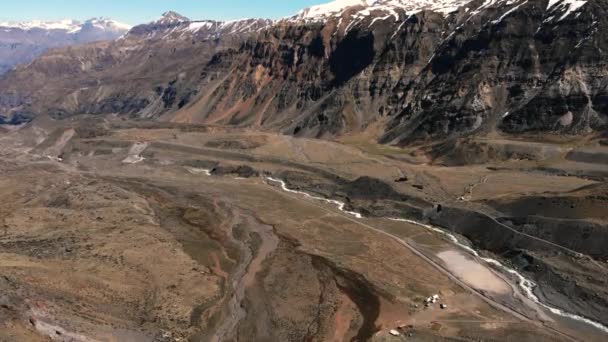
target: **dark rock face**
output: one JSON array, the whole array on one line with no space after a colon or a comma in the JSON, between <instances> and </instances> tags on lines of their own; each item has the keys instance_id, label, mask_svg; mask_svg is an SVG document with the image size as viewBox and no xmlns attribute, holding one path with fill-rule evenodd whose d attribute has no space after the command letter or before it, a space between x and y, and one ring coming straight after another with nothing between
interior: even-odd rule
<instances>
[{"instance_id":1,"label":"dark rock face","mask_svg":"<svg viewBox=\"0 0 608 342\"><path fill-rule=\"evenodd\" d=\"M560 20L555 8L546 11L546 1L528 1L509 14L502 8L489 8L468 20L458 19L453 35L442 43L428 67L423 72L428 76L418 78L428 82L415 82L409 90L414 98L402 112L398 113L383 141L396 141L496 129L512 133L531 131L557 131L579 133L605 127L606 112L601 106L595 107L592 98L606 91L598 75L605 75L605 57L599 52L606 43L606 39L594 33L605 27L605 21L596 15L606 10L605 2L589 2L577 13Z\"/></svg>"},{"instance_id":2,"label":"dark rock face","mask_svg":"<svg viewBox=\"0 0 608 342\"><path fill-rule=\"evenodd\" d=\"M213 168L210 172L213 175L223 176L226 175L233 175L237 177L246 178L256 177L259 176L259 172L251 167L246 165L232 166L224 166L220 165Z\"/></svg>"},{"instance_id":3,"label":"dark rock face","mask_svg":"<svg viewBox=\"0 0 608 342\"><path fill-rule=\"evenodd\" d=\"M19 125L31 121L31 117L29 115L22 113L15 113L9 118L7 118L0 116L0 125Z\"/></svg>"},{"instance_id":4,"label":"dark rock face","mask_svg":"<svg viewBox=\"0 0 608 342\"><path fill-rule=\"evenodd\" d=\"M369 199L384 199L398 201L406 201L410 198L393 189L390 185L380 180L370 177L361 177L351 181L345 181L340 184L344 189L345 193L347 193L350 198Z\"/></svg>"},{"instance_id":5,"label":"dark rock face","mask_svg":"<svg viewBox=\"0 0 608 342\"><path fill-rule=\"evenodd\" d=\"M0 80L0 112L9 117L18 108L37 114L54 111L65 116L81 113L103 114L116 112L142 118L160 118L173 121L262 127L289 134L318 137L365 129L376 122L386 123L380 142L402 144L431 139L443 139L498 130L514 134L528 132L559 132L582 134L605 129L608 121L607 56L603 51L607 50L608 5L605 1L593 0L572 12L562 3L548 7L548 0L492 1L474 0L448 15L425 10L411 15L400 9L390 16L375 12L363 17L352 16L348 10L340 17L329 17L322 21L285 20L273 23L265 20L249 20L226 23L207 21L194 22L171 13L157 22L136 27L120 41L52 51L29 66L10 73Z\"/></svg>"},{"instance_id":6,"label":"dark rock face","mask_svg":"<svg viewBox=\"0 0 608 342\"><path fill-rule=\"evenodd\" d=\"M536 292L546 303L588 317L592 317L600 322L606 322L606 307L608 303L606 295L606 284L608 280L606 276L595 271L589 272L590 271L579 267L581 273L586 274L586 281L572 281L572 275L560 269L563 265L557 265L544 261L542 257L537 253L528 253L520 251L514 251L503 256L512 261L513 266L527 274L532 275L541 286L537 287Z\"/></svg>"},{"instance_id":7,"label":"dark rock face","mask_svg":"<svg viewBox=\"0 0 608 342\"><path fill-rule=\"evenodd\" d=\"M541 217L520 217L516 218L510 218L505 221L519 231L534 236L541 236L546 239L568 248L591 256L600 259L604 259L608 257L608 252L605 248L608 237L608 228L604 225L582 220L575 221Z\"/></svg>"}]
</instances>

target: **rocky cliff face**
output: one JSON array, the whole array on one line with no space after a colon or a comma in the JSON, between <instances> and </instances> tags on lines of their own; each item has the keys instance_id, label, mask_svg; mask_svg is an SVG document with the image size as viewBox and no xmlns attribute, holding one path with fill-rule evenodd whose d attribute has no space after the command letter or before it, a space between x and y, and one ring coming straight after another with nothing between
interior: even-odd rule
<instances>
[{"instance_id":1,"label":"rocky cliff face","mask_svg":"<svg viewBox=\"0 0 608 342\"><path fill-rule=\"evenodd\" d=\"M572 5L562 1L523 1L505 5L500 2L476 12L462 14L457 18L454 29L441 43L421 76L403 90L410 99L400 103L403 109L394 117L383 141L400 141L437 135L456 134L497 129L513 133L532 131L552 131L578 133L605 129L607 114L604 102L606 91L606 38L598 32L606 31L607 23L604 16L608 7L605 1L590 1L576 11L570 11Z\"/></svg>"},{"instance_id":2,"label":"rocky cliff face","mask_svg":"<svg viewBox=\"0 0 608 342\"><path fill-rule=\"evenodd\" d=\"M118 41L55 50L46 54L27 67L19 68L0 79L0 113L7 117L49 114L60 117L83 113L118 113L138 117L185 122L253 126L297 135L322 136L373 128L382 142L399 144L495 131L518 133L532 131L582 133L605 129L608 112L606 36L608 3L600 0L446 0L437 2L386 0L382 1L338 1L306 10L293 17L276 22L252 19L232 22L194 21L169 12L160 21L136 27Z\"/></svg>"}]
</instances>

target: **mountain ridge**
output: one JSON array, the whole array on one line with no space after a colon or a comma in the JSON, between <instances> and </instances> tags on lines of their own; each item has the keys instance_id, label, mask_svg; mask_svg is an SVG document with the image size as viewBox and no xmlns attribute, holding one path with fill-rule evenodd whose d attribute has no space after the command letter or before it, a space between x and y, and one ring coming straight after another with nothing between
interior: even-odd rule
<instances>
[{"instance_id":1,"label":"mountain ridge","mask_svg":"<svg viewBox=\"0 0 608 342\"><path fill-rule=\"evenodd\" d=\"M116 42L79 47L78 53L91 56L85 68L74 68L74 61L83 59L72 51L56 51L41 58L29 67L21 68L0 80L5 89L0 95L0 111L5 116L31 117L47 113L58 118L83 113L99 114L118 113L137 118L206 124L249 126L291 134L322 137L374 129L380 142L396 144L498 132L517 134L534 131L552 133L585 134L604 129L608 120L606 110L605 57L601 52L607 47L604 31L608 25L600 14L607 12L606 2L598 1L511 0L473 0L447 14L423 8L420 12L397 9L394 15L374 10L362 17L359 7L348 7L339 15L330 15L319 21L286 19L275 21L250 19L237 22L243 30L228 28L227 23L204 21L153 22L135 27ZM67 72L73 75L61 94L47 86ZM371 7L394 2L372 2ZM39 81L21 85L26 79Z\"/></svg>"},{"instance_id":2,"label":"mountain ridge","mask_svg":"<svg viewBox=\"0 0 608 342\"><path fill-rule=\"evenodd\" d=\"M0 28L9 29L34 30L32 29L51 30L63 30L71 32L74 32L86 25L102 25L106 27L114 27L115 29L128 30L133 26L105 17L95 17L82 21L71 19L67 19L56 21L45 21L37 20L13 22L10 21L6 22L0 22Z\"/></svg>"},{"instance_id":3,"label":"mountain ridge","mask_svg":"<svg viewBox=\"0 0 608 342\"><path fill-rule=\"evenodd\" d=\"M54 48L97 41L116 39L132 28L131 26L108 18L92 18L85 21L70 20L52 21L4 22L0 24L0 75L19 64L29 63L49 49Z\"/></svg>"}]
</instances>

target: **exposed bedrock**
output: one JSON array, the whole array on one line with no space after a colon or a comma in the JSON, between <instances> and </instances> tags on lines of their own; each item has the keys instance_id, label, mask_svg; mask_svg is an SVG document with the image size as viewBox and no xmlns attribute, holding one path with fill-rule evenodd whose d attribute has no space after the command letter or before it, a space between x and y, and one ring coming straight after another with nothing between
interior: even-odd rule
<instances>
[{"instance_id":1,"label":"exposed bedrock","mask_svg":"<svg viewBox=\"0 0 608 342\"><path fill-rule=\"evenodd\" d=\"M557 219L542 217L529 216L527 217L501 218L500 221L523 233L530 235L539 237L578 252L603 260L608 259L608 251L605 246L608 244L608 227L603 224L594 223L586 220L575 220Z\"/></svg>"},{"instance_id":2,"label":"exposed bedrock","mask_svg":"<svg viewBox=\"0 0 608 342\"><path fill-rule=\"evenodd\" d=\"M496 130L516 134L528 132L552 132L580 134L604 130L608 121L607 56L608 3L600 0L590 0L574 13L566 15L567 6L548 7L548 0L471 2L446 17L430 10L408 15L401 10L384 18L373 13L363 18L333 17L323 21L236 22L250 29L188 32L188 23L139 27L125 39L50 51L29 65L10 72L0 79L0 115L13 124L42 113L61 118L83 113L100 114L112 113L150 120L260 127L293 135L323 137L375 127L382 142L399 144L485 133Z\"/></svg>"},{"instance_id":3,"label":"exposed bedrock","mask_svg":"<svg viewBox=\"0 0 608 342\"><path fill-rule=\"evenodd\" d=\"M552 255L540 252L514 251L502 256L510 261L513 265L535 281L538 285L534 292L547 304L606 324L608 320L608 293L607 289L608 279L604 269L592 263L580 263L573 259L562 255Z\"/></svg>"}]
</instances>

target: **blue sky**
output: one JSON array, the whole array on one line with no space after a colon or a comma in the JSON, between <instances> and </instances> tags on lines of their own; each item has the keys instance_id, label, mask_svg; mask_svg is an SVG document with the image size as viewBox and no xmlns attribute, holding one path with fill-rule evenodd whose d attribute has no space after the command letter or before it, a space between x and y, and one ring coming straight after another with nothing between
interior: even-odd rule
<instances>
[{"instance_id":1,"label":"blue sky","mask_svg":"<svg viewBox=\"0 0 608 342\"><path fill-rule=\"evenodd\" d=\"M217 19L221 20L254 17L278 18L294 14L301 9L316 4L331 2L331 0L12 0L1 3L0 21L20 21L38 19L44 20L73 19L85 19L101 16L108 17L131 24L136 24L154 20L167 10L173 10L193 19Z\"/></svg>"}]
</instances>

